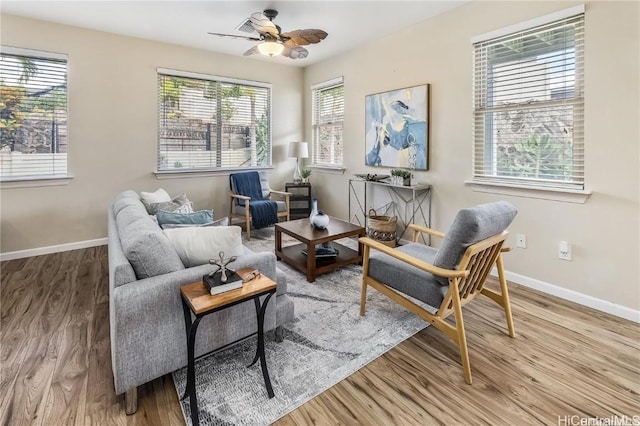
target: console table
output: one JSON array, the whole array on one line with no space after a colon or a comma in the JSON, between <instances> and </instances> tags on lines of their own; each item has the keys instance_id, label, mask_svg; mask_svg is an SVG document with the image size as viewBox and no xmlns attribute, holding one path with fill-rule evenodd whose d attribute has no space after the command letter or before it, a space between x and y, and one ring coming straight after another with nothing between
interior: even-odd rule
<instances>
[{"instance_id":1,"label":"console table","mask_svg":"<svg viewBox=\"0 0 640 426\"><path fill-rule=\"evenodd\" d=\"M307 183L297 183L287 182L285 185L285 191L291 193L290 200L290 215L291 219L295 219L309 217L311 210L311 202L312 198L311 194L311 184Z\"/></svg>"},{"instance_id":2,"label":"console table","mask_svg":"<svg viewBox=\"0 0 640 426\"><path fill-rule=\"evenodd\" d=\"M358 224L366 228L369 209L373 208L380 215L388 215L397 216L397 241L401 240L405 235L408 225L414 223L430 227L431 217L430 209L431 203L431 184L416 184L408 186L393 185L387 182L371 181L360 179L349 179L349 187L348 206L349 222ZM372 192L374 188L378 188L387 195L389 201L376 205ZM430 238L422 236L425 243L430 244Z\"/></svg>"}]
</instances>

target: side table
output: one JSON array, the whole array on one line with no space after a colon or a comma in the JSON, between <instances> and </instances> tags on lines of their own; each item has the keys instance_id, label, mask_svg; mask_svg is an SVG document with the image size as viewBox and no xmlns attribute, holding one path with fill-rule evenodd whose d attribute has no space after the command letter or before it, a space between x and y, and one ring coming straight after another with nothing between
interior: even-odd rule
<instances>
[{"instance_id":1,"label":"side table","mask_svg":"<svg viewBox=\"0 0 640 426\"><path fill-rule=\"evenodd\" d=\"M312 188L310 183L297 183L287 182L285 185L285 191L291 193L290 202L290 218L295 219L304 218L309 216L311 212Z\"/></svg>"},{"instance_id":2,"label":"side table","mask_svg":"<svg viewBox=\"0 0 640 426\"><path fill-rule=\"evenodd\" d=\"M187 381L181 401L189 395L190 401L191 417L193 426L199 425L195 380L194 349L197 330L200 320L207 315L227 308L246 301L254 300L258 324L257 334L258 338L256 353L254 359L248 367L253 366L259 358L265 384L269 398L273 398L274 394L267 369L264 348L264 335L263 331L264 317L267 304L276 291L276 282L261 274L245 284L240 288L211 296L201 281L185 285L180 287L187 336L188 350ZM253 269L244 269L236 272L243 278ZM260 304L259 296L267 295L264 301ZM195 319L192 323L191 313L195 314Z\"/></svg>"}]
</instances>

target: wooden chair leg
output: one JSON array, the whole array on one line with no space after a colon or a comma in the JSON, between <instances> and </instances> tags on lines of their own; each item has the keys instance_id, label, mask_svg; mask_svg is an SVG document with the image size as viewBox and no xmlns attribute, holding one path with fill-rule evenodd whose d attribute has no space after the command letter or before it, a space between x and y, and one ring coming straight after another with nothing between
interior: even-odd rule
<instances>
[{"instance_id":1,"label":"wooden chair leg","mask_svg":"<svg viewBox=\"0 0 640 426\"><path fill-rule=\"evenodd\" d=\"M461 359L464 371L465 382L470 385L472 384L472 379L470 363L468 351L464 326L464 322L462 314L462 309L460 299L457 293L457 285L455 285L454 292L452 299L457 333L457 342L459 347Z\"/></svg>"},{"instance_id":2,"label":"wooden chair leg","mask_svg":"<svg viewBox=\"0 0 640 426\"><path fill-rule=\"evenodd\" d=\"M366 295L367 285L366 278L368 275L370 247L365 245L363 253L363 262L362 285L361 293L360 312L360 316L365 316Z\"/></svg>"},{"instance_id":3,"label":"wooden chair leg","mask_svg":"<svg viewBox=\"0 0 640 426\"><path fill-rule=\"evenodd\" d=\"M363 276L362 285L361 295L360 308L360 316L364 316L365 314L366 297L367 285L366 280Z\"/></svg>"},{"instance_id":4,"label":"wooden chair leg","mask_svg":"<svg viewBox=\"0 0 640 426\"><path fill-rule=\"evenodd\" d=\"M251 224L251 218L249 212L249 208L248 201L245 205L245 220L246 226L247 240L250 240Z\"/></svg>"},{"instance_id":5,"label":"wooden chair leg","mask_svg":"<svg viewBox=\"0 0 640 426\"><path fill-rule=\"evenodd\" d=\"M515 331L508 292L507 284L505 276L503 260L501 255L498 255L497 262L497 267L503 302L504 309L510 337L515 337Z\"/></svg>"},{"instance_id":6,"label":"wooden chair leg","mask_svg":"<svg viewBox=\"0 0 640 426\"><path fill-rule=\"evenodd\" d=\"M126 415L132 415L136 413L138 406L137 387L133 387L125 392L125 411Z\"/></svg>"}]
</instances>

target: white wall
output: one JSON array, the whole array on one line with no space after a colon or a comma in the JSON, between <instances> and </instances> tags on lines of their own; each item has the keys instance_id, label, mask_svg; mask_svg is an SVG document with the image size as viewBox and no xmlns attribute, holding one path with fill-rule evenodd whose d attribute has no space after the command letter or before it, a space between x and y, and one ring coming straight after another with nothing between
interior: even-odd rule
<instances>
[{"instance_id":1,"label":"white wall","mask_svg":"<svg viewBox=\"0 0 640 426\"><path fill-rule=\"evenodd\" d=\"M171 45L6 15L2 15L1 40L3 45L68 54L69 118L69 141L68 152L69 172L74 177L68 185L26 188L10 188L3 184L0 195L1 241L0 249L2 253L102 238L106 236L106 217L107 207L115 195L122 190L153 191L161 186L175 196L185 191L197 208L214 208L217 218L228 213L228 175L191 178L177 178L158 180L152 172L156 171L157 129L157 67L272 83L273 135L273 163L279 167L271 172L273 186L284 188L284 183L293 173L296 160L287 158L287 143L302 138L303 74L302 69Z\"/></svg>"},{"instance_id":2,"label":"white wall","mask_svg":"<svg viewBox=\"0 0 640 426\"><path fill-rule=\"evenodd\" d=\"M528 236L528 248L516 249L505 257L506 269L516 274L636 310L640 309L639 248L640 233L639 184L639 52L639 4L635 2L586 2L585 35L586 42L585 107L586 187L594 192L584 204L579 204L507 195L476 192L463 182L471 177L472 157L472 52L470 37L576 5L576 2L496 2L476 1L469 4L337 57L309 67L305 70L306 108L310 111L310 85L343 75L345 84L345 175L315 171L312 178L322 209L336 216L347 218L348 177L356 173L388 173L389 169L372 168L364 166L364 100L366 95L426 83L431 84L430 171L416 173L417 180L433 184L432 225L446 231L458 209L480 203L505 199L517 205L519 213L511 228L510 245L515 247L515 233L522 233ZM573 246L573 261L569 262L557 259L557 245L560 240L568 240ZM305 114L306 138L311 138L309 114Z\"/></svg>"}]
</instances>

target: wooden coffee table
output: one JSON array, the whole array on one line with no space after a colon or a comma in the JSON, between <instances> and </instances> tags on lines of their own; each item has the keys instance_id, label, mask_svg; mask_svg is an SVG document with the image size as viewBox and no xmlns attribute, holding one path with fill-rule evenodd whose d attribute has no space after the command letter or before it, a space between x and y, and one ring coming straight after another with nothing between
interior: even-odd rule
<instances>
[{"instance_id":1,"label":"wooden coffee table","mask_svg":"<svg viewBox=\"0 0 640 426\"><path fill-rule=\"evenodd\" d=\"M307 282L314 282L317 275L331 271L349 264L362 263L363 246L359 242L357 251L335 242L339 239L354 236L358 237L366 235L365 228L331 217L328 228L324 230L316 230L311 226L308 218L279 223L275 224L275 253L278 258L306 274ZM329 259L315 259L316 244L328 243L339 251L337 257ZM289 235L302 243L282 248L282 233ZM306 248L308 256L301 252Z\"/></svg>"}]
</instances>

